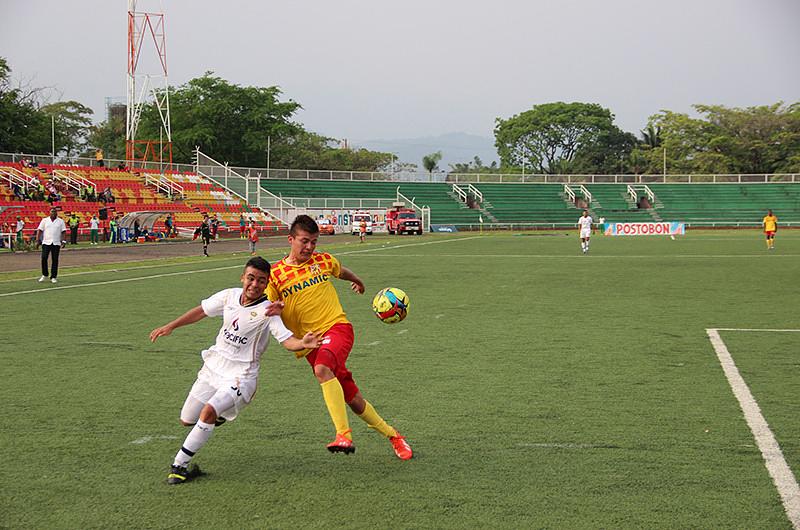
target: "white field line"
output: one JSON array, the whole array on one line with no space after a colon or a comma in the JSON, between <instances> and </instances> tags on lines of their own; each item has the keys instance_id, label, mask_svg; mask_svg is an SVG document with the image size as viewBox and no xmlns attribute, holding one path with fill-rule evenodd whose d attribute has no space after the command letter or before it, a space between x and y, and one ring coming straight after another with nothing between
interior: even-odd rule
<instances>
[{"instance_id":1,"label":"white field line","mask_svg":"<svg viewBox=\"0 0 800 530\"><path fill-rule=\"evenodd\" d=\"M795 530L800 530L800 488L794 475L787 463L774 435L770 429L747 385L738 370L728 350L719 333L719 329L708 328L707 333L734 394L738 401L764 460L768 471L778 491L788 518Z\"/></svg>"},{"instance_id":2,"label":"white field line","mask_svg":"<svg viewBox=\"0 0 800 530\"><path fill-rule=\"evenodd\" d=\"M730 331L753 332L800 332L800 329L774 329L752 328L712 328L718 331Z\"/></svg>"},{"instance_id":3,"label":"white field line","mask_svg":"<svg viewBox=\"0 0 800 530\"><path fill-rule=\"evenodd\" d=\"M117 264L112 263L107 265L119 265L119 267L115 267L99 270L64 273L59 267L59 278L79 276L92 274L117 273L138 270L161 268L167 267L186 266L195 264L198 262L190 262L182 263L174 262L140 266L126 267L124 266L126 262L120 262ZM31 280L35 280L39 277L39 273L36 276L28 278L21 278L0 280L0 283L19 282L23 282ZM202 261L203 264L218 262L230 261L234 259L241 259L241 257L229 257L227 258L214 258ZM172 258L163 258L166 259L174 259Z\"/></svg>"},{"instance_id":4,"label":"white field line","mask_svg":"<svg viewBox=\"0 0 800 530\"><path fill-rule=\"evenodd\" d=\"M60 290L80 288L130 282L174 276L211 272L240 268L244 265L240 263L235 265L222 267L168 273L137 277L69 285L20 291L5 293L0 293L0 297L5 297L26 294L49 292ZM395 246L344 252L338 252L337 255L348 255L374 251L391 250L404 247L444 243L476 238L481 236L474 236L465 238L458 238Z\"/></svg>"},{"instance_id":5,"label":"white field line","mask_svg":"<svg viewBox=\"0 0 800 530\"><path fill-rule=\"evenodd\" d=\"M141 277L137 277L121 279L70 285L46 288L6 293L0 294L0 297L4 297L25 294L49 292L60 290L82 288L96 286L130 282L173 276L193 274L231 269L236 269L241 268L241 264L237 264L232 266L176 272L153 275Z\"/></svg>"},{"instance_id":6,"label":"white field line","mask_svg":"<svg viewBox=\"0 0 800 530\"><path fill-rule=\"evenodd\" d=\"M512 258L526 258L537 259L541 258L550 259L574 259L585 260L608 259L627 259L631 258L640 259L660 259L707 258L765 258L766 254L717 255L703 255L683 254L661 255L583 255L582 253L570 254L558 254L554 255L550 254L412 254L405 253L401 254L386 254L385 257L442 258L468 258L472 259L491 258L505 259ZM773 255L769 255L769 259L781 257L800 257L800 254L777 254Z\"/></svg>"}]
</instances>

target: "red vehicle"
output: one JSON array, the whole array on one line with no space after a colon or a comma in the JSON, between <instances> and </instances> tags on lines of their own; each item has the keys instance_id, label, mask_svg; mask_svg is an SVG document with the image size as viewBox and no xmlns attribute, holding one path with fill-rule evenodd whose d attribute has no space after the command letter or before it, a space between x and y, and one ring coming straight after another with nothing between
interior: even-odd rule
<instances>
[{"instance_id":1,"label":"red vehicle","mask_svg":"<svg viewBox=\"0 0 800 530\"><path fill-rule=\"evenodd\" d=\"M389 234L400 234L405 233L421 235L423 230L422 223L414 209L406 208L404 203L393 203L392 208L387 210L386 217L386 226Z\"/></svg>"}]
</instances>

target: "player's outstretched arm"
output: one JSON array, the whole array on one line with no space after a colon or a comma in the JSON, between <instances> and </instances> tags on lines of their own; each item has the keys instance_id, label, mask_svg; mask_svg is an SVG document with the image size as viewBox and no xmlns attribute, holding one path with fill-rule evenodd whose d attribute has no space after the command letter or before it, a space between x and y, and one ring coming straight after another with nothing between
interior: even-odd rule
<instances>
[{"instance_id":1,"label":"player's outstretched arm","mask_svg":"<svg viewBox=\"0 0 800 530\"><path fill-rule=\"evenodd\" d=\"M174 329L197 322L206 317L206 315L201 306L197 306L178 318L167 324L151 331L150 336L149 335L151 342L155 342L158 337L169 335Z\"/></svg>"},{"instance_id":2,"label":"player's outstretched arm","mask_svg":"<svg viewBox=\"0 0 800 530\"><path fill-rule=\"evenodd\" d=\"M299 351L305 349L314 349L320 346L320 335L311 332L307 332L302 339L295 336L292 336L280 343L288 350L293 351Z\"/></svg>"},{"instance_id":3,"label":"player's outstretched arm","mask_svg":"<svg viewBox=\"0 0 800 530\"><path fill-rule=\"evenodd\" d=\"M359 294L363 294L365 291L365 287L362 280L351 270L341 265L339 279L351 282L351 289Z\"/></svg>"}]
</instances>

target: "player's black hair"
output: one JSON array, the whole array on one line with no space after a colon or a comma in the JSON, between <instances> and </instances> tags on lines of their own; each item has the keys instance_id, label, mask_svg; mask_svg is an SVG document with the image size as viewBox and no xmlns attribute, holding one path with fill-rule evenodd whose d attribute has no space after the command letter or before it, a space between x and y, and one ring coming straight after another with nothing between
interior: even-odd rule
<instances>
[{"instance_id":1,"label":"player's black hair","mask_svg":"<svg viewBox=\"0 0 800 530\"><path fill-rule=\"evenodd\" d=\"M245 266L245 270L250 267L254 268L263 272L269 275L270 271L270 263L265 259L259 256L249 258Z\"/></svg>"},{"instance_id":2,"label":"player's black hair","mask_svg":"<svg viewBox=\"0 0 800 530\"><path fill-rule=\"evenodd\" d=\"M319 234L319 228L315 220L307 215L298 215L291 224L290 229L290 233L292 236L296 236L299 229L307 232L312 235Z\"/></svg>"}]
</instances>

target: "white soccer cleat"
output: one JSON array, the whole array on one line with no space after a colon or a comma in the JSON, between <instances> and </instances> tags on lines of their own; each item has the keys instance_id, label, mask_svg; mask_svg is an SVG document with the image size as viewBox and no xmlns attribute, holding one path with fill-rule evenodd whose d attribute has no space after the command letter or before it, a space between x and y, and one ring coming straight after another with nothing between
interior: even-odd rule
<instances>
[{"instance_id":1,"label":"white soccer cleat","mask_svg":"<svg viewBox=\"0 0 800 530\"><path fill-rule=\"evenodd\" d=\"M47 277L43 275L39 278L38 282L40 283L44 282L47 278Z\"/></svg>"},{"instance_id":2,"label":"white soccer cleat","mask_svg":"<svg viewBox=\"0 0 800 530\"><path fill-rule=\"evenodd\" d=\"M51 281L51 283L55 284L57 283L57 279L56 278L52 278Z\"/></svg>"}]
</instances>

